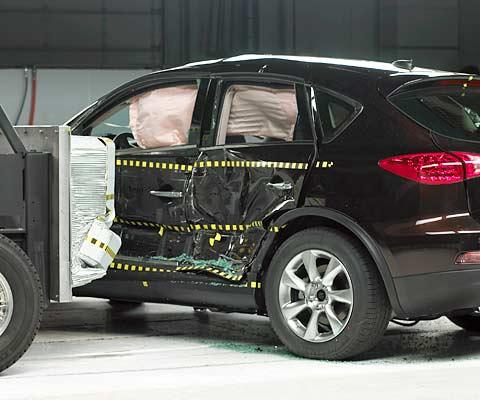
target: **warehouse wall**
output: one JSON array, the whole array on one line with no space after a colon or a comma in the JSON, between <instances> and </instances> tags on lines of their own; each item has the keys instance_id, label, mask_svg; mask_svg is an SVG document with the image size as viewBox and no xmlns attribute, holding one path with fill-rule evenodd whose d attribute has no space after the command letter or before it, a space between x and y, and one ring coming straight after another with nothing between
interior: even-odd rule
<instances>
[{"instance_id":1,"label":"warehouse wall","mask_svg":"<svg viewBox=\"0 0 480 400\"><path fill-rule=\"evenodd\" d=\"M281 53L371 59L389 61L401 58L414 58L416 65L445 69L456 70L467 64L480 64L480 46L476 43L480 33L480 0L134 0L0 0L0 103L5 105L12 119L17 112L22 90L23 67L36 65L39 69L38 123L58 123L116 85L147 71L203 59L222 57L249 52ZM25 123L28 110L28 101L21 119Z\"/></svg>"},{"instance_id":2,"label":"warehouse wall","mask_svg":"<svg viewBox=\"0 0 480 400\"><path fill-rule=\"evenodd\" d=\"M206 58L220 57L247 52L275 52L347 57L358 57L390 60L399 56L416 58L418 64L454 69L464 64L480 62L480 48L474 43L480 32L480 26L477 22L480 14L480 1L476 0L134 0L1 0L0 5L0 67L35 65L44 67L139 68L158 68Z\"/></svg>"},{"instance_id":3,"label":"warehouse wall","mask_svg":"<svg viewBox=\"0 0 480 400\"><path fill-rule=\"evenodd\" d=\"M34 124L61 124L101 96L124 82L149 72L145 70L107 70L41 69L37 71L37 103ZM5 109L10 119L14 122L19 111L24 87L24 69L2 69L0 73L0 103ZM23 111L20 116L19 124L27 124L28 116L30 109L30 91L29 89Z\"/></svg>"},{"instance_id":4,"label":"warehouse wall","mask_svg":"<svg viewBox=\"0 0 480 400\"><path fill-rule=\"evenodd\" d=\"M461 43L464 38L471 34L480 32L475 23L470 27L466 22L472 10L470 6L472 2L468 0L399 0L383 2L380 15L380 47L382 51L382 58L386 59L405 58L412 58L419 64L431 67L450 69L457 69L467 63L479 63L480 53L477 47L471 48L467 42ZM465 55L468 50L470 55ZM479 11L478 7L474 7Z\"/></svg>"}]
</instances>

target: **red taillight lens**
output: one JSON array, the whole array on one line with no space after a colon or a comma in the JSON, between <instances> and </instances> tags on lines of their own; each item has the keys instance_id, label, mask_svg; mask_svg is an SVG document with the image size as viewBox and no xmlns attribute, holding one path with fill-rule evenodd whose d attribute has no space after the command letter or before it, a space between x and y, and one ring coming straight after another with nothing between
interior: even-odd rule
<instances>
[{"instance_id":1,"label":"red taillight lens","mask_svg":"<svg viewBox=\"0 0 480 400\"><path fill-rule=\"evenodd\" d=\"M473 251L471 252L462 253L456 257L455 264L480 264L480 251Z\"/></svg>"},{"instance_id":2,"label":"red taillight lens","mask_svg":"<svg viewBox=\"0 0 480 400\"><path fill-rule=\"evenodd\" d=\"M456 156L460 158L463 162L465 169L465 173L466 179L476 178L480 176L480 154L471 153L463 152L451 152Z\"/></svg>"},{"instance_id":3,"label":"red taillight lens","mask_svg":"<svg viewBox=\"0 0 480 400\"><path fill-rule=\"evenodd\" d=\"M427 153L409 154L396 156L385 159L379 161L379 166L387 171L400 176L423 184L432 185L439 185L452 184L476 177L480 177L480 155L472 153L458 152L447 153L443 152L431 152Z\"/></svg>"}]
</instances>

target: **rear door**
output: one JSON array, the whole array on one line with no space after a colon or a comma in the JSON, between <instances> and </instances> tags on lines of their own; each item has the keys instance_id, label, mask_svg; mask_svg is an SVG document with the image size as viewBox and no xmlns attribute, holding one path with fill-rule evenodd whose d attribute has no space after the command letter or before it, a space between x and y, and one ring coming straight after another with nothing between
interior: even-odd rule
<instances>
[{"instance_id":1,"label":"rear door","mask_svg":"<svg viewBox=\"0 0 480 400\"><path fill-rule=\"evenodd\" d=\"M470 214L480 220L480 80L471 77L454 76L446 78L429 79L408 85L392 96L391 101L405 114L429 130L434 141L440 149L455 156L463 165Z\"/></svg>"},{"instance_id":2,"label":"rear door","mask_svg":"<svg viewBox=\"0 0 480 400\"><path fill-rule=\"evenodd\" d=\"M264 235L268 230L277 231L282 228L269 223L270 217L284 210L295 208L301 196L302 186L315 154L315 141L309 120L307 91L302 83L265 77L254 79L230 76L226 78L220 78L215 89L212 120L205 127L200 155L194 166L191 182L188 189L187 218L195 228L195 240L194 258L204 260L221 261L226 272L225 277L232 280L240 279L245 269L252 260Z\"/></svg>"}]
</instances>

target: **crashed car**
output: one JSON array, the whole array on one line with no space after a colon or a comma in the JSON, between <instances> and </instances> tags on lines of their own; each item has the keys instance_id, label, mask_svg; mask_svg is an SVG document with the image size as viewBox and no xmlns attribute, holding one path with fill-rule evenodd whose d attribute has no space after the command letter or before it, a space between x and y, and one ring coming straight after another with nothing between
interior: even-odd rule
<instances>
[{"instance_id":1,"label":"crashed car","mask_svg":"<svg viewBox=\"0 0 480 400\"><path fill-rule=\"evenodd\" d=\"M465 329L480 329L480 320L474 310L480 305L480 191L480 149L478 138L480 123L480 81L472 76L415 68L410 61L383 63L302 57L248 55L193 64L144 76L115 90L69 122L74 135L111 137L116 145L116 222L113 229L122 239L122 246L106 277L76 290L75 294L129 301L154 301L268 315L278 337L293 353L312 358L347 359L366 351L379 341L391 319L428 319L445 314Z\"/></svg>"},{"instance_id":2,"label":"crashed car","mask_svg":"<svg viewBox=\"0 0 480 400\"><path fill-rule=\"evenodd\" d=\"M116 89L67 122L72 135L70 206L73 217L69 223L76 249L66 251L82 260L71 264L73 295L111 299L112 304L134 305L143 302L171 303L215 310L267 314L278 337L293 353L310 358L350 359L372 348L381 338L389 321L432 319L444 315L464 329L480 331L480 180L480 80L474 76L417 68L409 60L386 63L305 57L248 55L191 64L146 75ZM113 141L116 150L108 165L108 149ZM115 178L104 180L111 164ZM98 274L97 265L105 265L109 272ZM85 214L101 226L86 222ZM99 210L91 212L93 202Z\"/></svg>"}]
</instances>

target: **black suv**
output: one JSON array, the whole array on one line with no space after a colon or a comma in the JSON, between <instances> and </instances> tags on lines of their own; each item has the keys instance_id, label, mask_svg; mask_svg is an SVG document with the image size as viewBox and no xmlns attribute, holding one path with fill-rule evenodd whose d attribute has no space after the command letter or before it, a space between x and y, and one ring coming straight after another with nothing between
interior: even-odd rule
<instances>
[{"instance_id":1,"label":"black suv","mask_svg":"<svg viewBox=\"0 0 480 400\"><path fill-rule=\"evenodd\" d=\"M118 302L164 302L218 310L268 315L276 334L293 353L312 358L346 359L368 350L380 340L390 319L428 319L444 315L465 329L480 330L480 321L475 312L480 303L480 144L480 80L473 76L415 68L408 61L385 63L305 57L247 55L192 64L147 75L121 86L69 121L73 134L113 137L117 146L116 221L114 228L124 242L106 277L76 290L75 295L108 298Z\"/></svg>"}]
</instances>

